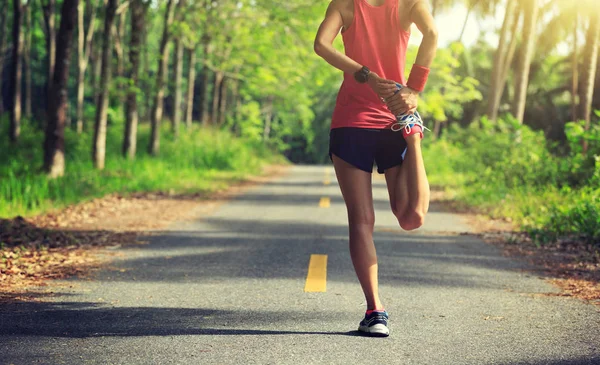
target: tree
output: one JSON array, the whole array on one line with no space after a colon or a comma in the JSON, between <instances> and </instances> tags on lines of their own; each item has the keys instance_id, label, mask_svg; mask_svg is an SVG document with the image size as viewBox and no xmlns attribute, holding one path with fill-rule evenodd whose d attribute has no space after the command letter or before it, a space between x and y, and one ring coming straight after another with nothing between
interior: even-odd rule
<instances>
[{"instance_id":1,"label":"tree","mask_svg":"<svg viewBox=\"0 0 600 365\"><path fill-rule=\"evenodd\" d=\"M13 40L11 78L11 97L12 103L11 107L9 136L11 141L16 142L20 136L22 107L21 102L22 61L24 37L22 30L22 25L26 2L24 3L20 0L13 0L13 28L12 30Z\"/></svg>"},{"instance_id":2,"label":"tree","mask_svg":"<svg viewBox=\"0 0 600 365\"><path fill-rule=\"evenodd\" d=\"M582 71L582 83L580 93L580 116L585 122L585 130L589 130L592 110L592 106L594 87L599 54L600 32L600 10L597 9L589 15L590 21L586 36L586 47L584 53L584 59L583 63L584 67ZM584 152L587 151L587 140L584 144Z\"/></svg>"},{"instance_id":3,"label":"tree","mask_svg":"<svg viewBox=\"0 0 600 365\"><path fill-rule=\"evenodd\" d=\"M85 85L85 75L89 61L91 49L93 44L93 38L95 30L95 22L97 7L96 1L86 0L85 4L81 2L78 7L78 68L77 91L77 120L76 124L77 132L80 133L83 131L83 115L84 107ZM86 32L85 23L85 17L86 13L88 20L88 26Z\"/></svg>"},{"instance_id":4,"label":"tree","mask_svg":"<svg viewBox=\"0 0 600 365\"><path fill-rule=\"evenodd\" d=\"M175 41L175 84L174 101L172 121L172 129L175 137L179 136L179 127L181 119L182 103L182 92L183 84L182 86L183 74L183 63L184 51L183 36L180 31ZM183 7L185 3L185 0L179 0L176 11L177 13L178 21L181 25L184 15L184 11Z\"/></svg>"},{"instance_id":5,"label":"tree","mask_svg":"<svg viewBox=\"0 0 600 365\"><path fill-rule=\"evenodd\" d=\"M25 108L25 116L30 118L32 114L32 64L31 60L32 46L32 35L33 31L32 24L32 10L33 4L31 4L25 8L25 31L23 55L24 76L25 82L25 98L24 102Z\"/></svg>"},{"instance_id":6,"label":"tree","mask_svg":"<svg viewBox=\"0 0 600 365\"><path fill-rule=\"evenodd\" d=\"M47 83L48 87L46 91L50 92L50 85L53 79L53 75L56 61L56 35L55 16L56 0L41 0L44 18L46 40L47 58L48 59L47 66Z\"/></svg>"},{"instance_id":7,"label":"tree","mask_svg":"<svg viewBox=\"0 0 600 365\"><path fill-rule=\"evenodd\" d=\"M523 38L520 55L515 72L516 76L514 101L512 110L513 114L518 121L522 124L524 115L527 95L527 89L529 82L529 77L531 61L533 57L533 53L535 49L536 31L536 27L539 9L539 0L527 0L522 3L524 16L523 29Z\"/></svg>"},{"instance_id":8,"label":"tree","mask_svg":"<svg viewBox=\"0 0 600 365\"><path fill-rule=\"evenodd\" d=\"M96 112L95 129L93 144L92 159L96 168L102 170L105 164L106 144L107 120L107 115L109 100L109 92L108 88L110 83L111 71L111 65L110 61L111 57L112 34L111 30L118 4L118 0L108 0L108 4L106 8L102 49L102 55L101 76L99 88L100 89L97 103L98 103Z\"/></svg>"},{"instance_id":9,"label":"tree","mask_svg":"<svg viewBox=\"0 0 600 365\"><path fill-rule=\"evenodd\" d=\"M169 48L170 28L173 22L173 14L174 0L168 0L165 12L164 21L164 26L160 46L158 72L156 78L156 92L151 119L151 137L148 149L149 153L156 156L159 152L160 146L160 126L163 110L164 87L167 75Z\"/></svg>"},{"instance_id":10,"label":"tree","mask_svg":"<svg viewBox=\"0 0 600 365\"><path fill-rule=\"evenodd\" d=\"M140 51L143 44L143 36L145 29L146 16L149 3L143 1L145 0L133 0L131 3L131 15L130 19L131 25L131 36L129 52L129 56L130 66L129 71L130 85L127 93L126 108L126 124L125 133L123 141L122 153L130 159L134 159L136 150L138 115L137 99L139 87Z\"/></svg>"},{"instance_id":11,"label":"tree","mask_svg":"<svg viewBox=\"0 0 600 365\"><path fill-rule=\"evenodd\" d=\"M194 89L196 77L196 72L195 68L196 62L196 47L192 48L189 48L188 77L188 87L186 99L186 114L185 119L187 128L191 128L192 124L194 104Z\"/></svg>"},{"instance_id":12,"label":"tree","mask_svg":"<svg viewBox=\"0 0 600 365\"><path fill-rule=\"evenodd\" d=\"M491 73L491 80L488 98L488 103L487 114L490 119L494 121L496 120L502 92L503 88L501 84L501 80L506 62L509 46L507 41L510 35L509 33L512 25L515 21L514 16L514 9L517 5L515 0L507 0L505 15L500 34L499 43L494 58L493 67ZM512 35L514 40L516 35Z\"/></svg>"},{"instance_id":13,"label":"tree","mask_svg":"<svg viewBox=\"0 0 600 365\"><path fill-rule=\"evenodd\" d=\"M577 12L575 15L575 20L573 23L573 51L571 63L572 69L571 96L571 119L575 122L578 118L578 96L579 74L579 66L578 43L579 19Z\"/></svg>"},{"instance_id":14,"label":"tree","mask_svg":"<svg viewBox=\"0 0 600 365\"><path fill-rule=\"evenodd\" d=\"M79 0L64 0L62 7L61 16L60 27L58 32L55 58L59 61L54 70L53 78L50 84L50 92L48 96L48 107L46 133L44 147L44 166L46 171L50 177L63 176L65 169L65 151L64 130L66 122L68 101L67 100L67 86L68 82L72 40L77 21L77 12Z\"/></svg>"},{"instance_id":15,"label":"tree","mask_svg":"<svg viewBox=\"0 0 600 365\"><path fill-rule=\"evenodd\" d=\"M117 8L116 14L119 18L118 19L118 23L114 22L112 29L114 42L115 52L117 56L117 70L116 68L117 77L123 77L125 72L125 46L124 42L126 21L127 15L127 11L129 7L129 2L126 1Z\"/></svg>"},{"instance_id":16,"label":"tree","mask_svg":"<svg viewBox=\"0 0 600 365\"><path fill-rule=\"evenodd\" d=\"M2 85L4 71L5 52L8 30L7 32L8 24L7 18L8 11L2 11L0 14L0 85ZM8 8L7 4L9 0L0 0L0 8L4 9ZM4 106L3 99L0 92L0 114L4 113Z\"/></svg>"}]
</instances>

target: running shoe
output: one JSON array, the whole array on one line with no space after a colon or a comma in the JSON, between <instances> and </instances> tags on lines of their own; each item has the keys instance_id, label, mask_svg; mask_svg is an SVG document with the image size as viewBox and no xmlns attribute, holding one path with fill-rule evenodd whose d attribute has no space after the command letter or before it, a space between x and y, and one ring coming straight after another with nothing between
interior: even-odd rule
<instances>
[{"instance_id":1,"label":"running shoe","mask_svg":"<svg viewBox=\"0 0 600 365\"><path fill-rule=\"evenodd\" d=\"M358 330L371 336L381 337L385 337L389 336L388 321L388 313L385 311L374 311L369 314L365 314L365 318L360 322Z\"/></svg>"}]
</instances>

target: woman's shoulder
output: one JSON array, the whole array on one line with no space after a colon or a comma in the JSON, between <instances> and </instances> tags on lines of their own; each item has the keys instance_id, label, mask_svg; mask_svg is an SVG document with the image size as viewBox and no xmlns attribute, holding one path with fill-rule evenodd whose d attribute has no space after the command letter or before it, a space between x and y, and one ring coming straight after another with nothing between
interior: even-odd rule
<instances>
[{"instance_id":1,"label":"woman's shoulder","mask_svg":"<svg viewBox=\"0 0 600 365\"><path fill-rule=\"evenodd\" d=\"M333 5L340 11L348 12L353 13L354 5L353 7L354 1L355 0L332 0L332 5Z\"/></svg>"}]
</instances>

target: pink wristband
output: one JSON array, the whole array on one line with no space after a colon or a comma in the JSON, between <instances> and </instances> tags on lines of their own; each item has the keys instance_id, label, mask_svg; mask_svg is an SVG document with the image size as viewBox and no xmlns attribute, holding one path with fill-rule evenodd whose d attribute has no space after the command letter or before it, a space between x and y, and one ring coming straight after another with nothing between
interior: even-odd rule
<instances>
[{"instance_id":1,"label":"pink wristband","mask_svg":"<svg viewBox=\"0 0 600 365\"><path fill-rule=\"evenodd\" d=\"M408 87L421 93L424 89L431 69L415 64L413 64L409 77L407 84Z\"/></svg>"}]
</instances>

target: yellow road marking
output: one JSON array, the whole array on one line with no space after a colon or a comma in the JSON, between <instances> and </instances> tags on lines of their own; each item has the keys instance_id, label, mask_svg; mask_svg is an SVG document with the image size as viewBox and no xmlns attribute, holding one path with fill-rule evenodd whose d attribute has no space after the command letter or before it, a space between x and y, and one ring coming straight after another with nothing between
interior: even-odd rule
<instances>
[{"instance_id":1,"label":"yellow road marking","mask_svg":"<svg viewBox=\"0 0 600 365\"><path fill-rule=\"evenodd\" d=\"M328 197L323 197L320 199L319 206L321 208L329 208L330 206L330 198Z\"/></svg>"},{"instance_id":2,"label":"yellow road marking","mask_svg":"<svg viewBox=\"0 0 600 365\"><path fill-rule=\"evenodd\" d=\"M323 182L324 185L329 185L331 182L327 177Z\"/></svg>"},{"instance_id":3,"label":"yellow road marking","mask_svg":"<svg viewBox=\"0 0 600 365\"><path fill-rule=\"evenodd\" d=\"M307 292L326 292L327 261L327 255L312 254L310 258L308 270L304 291Z\"/></svg>"}]
</instances>

